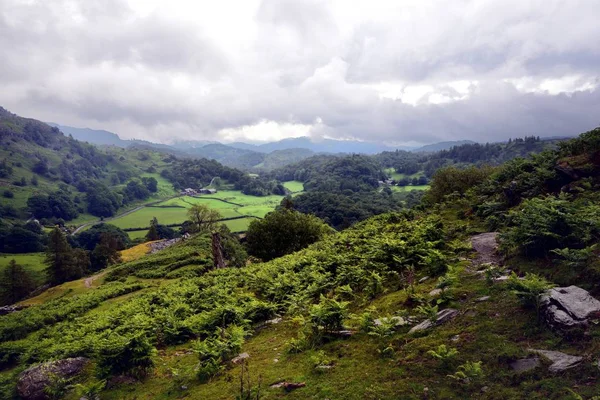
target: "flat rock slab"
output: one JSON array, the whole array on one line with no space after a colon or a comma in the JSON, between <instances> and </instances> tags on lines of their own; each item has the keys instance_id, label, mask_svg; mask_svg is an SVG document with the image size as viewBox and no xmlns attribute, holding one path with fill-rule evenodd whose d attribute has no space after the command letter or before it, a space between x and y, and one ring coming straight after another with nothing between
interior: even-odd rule
<instances>
[{"instance_id":1,"label":"flat rock slab","mask_svg":"<svg viewBox=\"0 0 600 400\"><path fill-rule=\"evenodd\" d=\"M540 365L540 361L538 357L533 357L535 358L529 358L517 360L510 364L511 369L512 369L516 372L524 372L532 370L536 368Z\"/></svg>"},{"instance_id":2,"label":"flat rock slab","mask_svg":"<svg viewBox=\"0 0 600 400\"><path fill-rule=\"evenodd\" d=\"M458 315L458 310L454 309L446 309L438 312L436 321L434 323L430 320L426 320L415 326L408 332L411 333L431 328L431 327L440 325L452 319Z\"/></svg>"},{"instance_id":3,"label":"flat rock slab","mask_svg":"<svg viewBox=\"0 0 600 400\"><path fill-rule=\"evenodd\" d=\"M477 257L473 260L473 264L478 265L487 263L498 264L501 258L497 254L497 250L498 244L497 240L498 236L498 232L487 232L489 233L484 233L471 237L471 243L473 248L477 253Z\"/></svg>"},{"instance_id":4,"label":"flat rock slab","mask_svg":"<svg viewBox=\"0 0 600 400\"><path fill-rule=\"evenodd\" d=\"M483 296L481 297L476 299L475 301L478 302L484 302L490 300L490 296Z\"/></svg>"},{"instance_id":5,"label":"flat rock slab","mask_svg":"<svg viewBox=\"0 0 600 400\"><path fill-rule=\"evenodd\" d=\"M549 372L560 372L574 367L581 363L584 357L570 355L560 352L556 351L542 350L530 349L530 351L541 355L554 363L549 367Z\"/></svg>"}]
</instances>

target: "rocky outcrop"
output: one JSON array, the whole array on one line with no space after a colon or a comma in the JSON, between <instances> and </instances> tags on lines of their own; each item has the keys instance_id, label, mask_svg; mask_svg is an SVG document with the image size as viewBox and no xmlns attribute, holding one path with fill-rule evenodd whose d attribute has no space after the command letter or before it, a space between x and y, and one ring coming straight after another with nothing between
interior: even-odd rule
<instances>
[{"instance_id":1,"label":"rocky outcrop","mask_svg":"<svg viewBox=\"0 0 600 400\"><path fill-rule=\"evenodd\" d=\"M473 265L490 264L500 264L500 258L497 253L498 243L497 241L498 237L498 232L487 232L489 233L484 233L471 237L471 243L473 248L477 253L476 257L473 261Z\"/></svg>"},{"instance_id":2,"label":"rocky outcrop","mask_svg":"<svg viewBox=\"0 0 600 400\"><path fill-rule=\"evenodd\" d=\"M576 286L568 286L570 287L555 288L548 291L541 297L541 310L544 320L553 331L567 336L575 331L581 331L586 329L589 325L588 318L600 316L600 301L591 296L587 291Z\"/></svg>"},{"instance_id":3,"label":"rocky outcrop","mask_svg":"<svg viewBox=\"0 0 600 400\"><path fill-rule=\"evenodd\" d=\"M583 357L569 355L561 352L556 351L542 350L530 349L531 352L541 355L549 360L553 363L549 368L549 372L560 372L574 367L581 363Z\"/></svg>"},{"instance_id":4,"label":"rocky outcrop","mask_svg":"<svg viewBox=\"0 0 600 400\"><path fill-rule=\"evenodd\" d=\"M19 311L25 308L27 308L27 306L23 305L18 305L14 304L16 305L9 305L0 307L0 315L4 315Z\"/></svg>"},{"instance_id":5,"label":"rocky outcrop","mask_svg":"<svg viewBox=\"0 0 600 400\"><path fill-rule=\"evenodd\" d=\"M63 378L71 378L79 374L88 363L89 359L81 357L71 358L55 361L45 363L31 367L21 373L19 376L17 384L17 391L20 397L25 400L43 400L48 398L44 390L56 377Z\"/></svg>"},{"instance_id":6,"label":"rocky outcrop","mask_svg":"<svg viewBox=\"0 0 600 400\"><path fill-rule=\"evenodd\" d=\"M150 254L153 254L173 245L177 243L182 239L180 238L173 238L175 239L164 240L153 242L149 244L150 246Z\"/></svg>"},{"instance_id":7,"label":"rocky outcrop","mask_svg":"<svg viewBox=\"0 0 600 400\"><path fill-rule=\"evenodd\" d=\"M452 319L458 315L458 310L454 309L446 309L438 312L436 321L434 322L430 320L426 320L417 325L410 329L409 333L411 333L428 329L432 327L440 325Z\"/></svg>"}]
</instances>

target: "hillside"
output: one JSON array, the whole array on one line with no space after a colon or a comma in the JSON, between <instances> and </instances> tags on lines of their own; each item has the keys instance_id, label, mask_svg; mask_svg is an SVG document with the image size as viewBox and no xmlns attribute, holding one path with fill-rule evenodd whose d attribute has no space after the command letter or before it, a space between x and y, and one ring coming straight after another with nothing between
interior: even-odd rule
<instances>
[{"instance_id":1,"label":"hillside","mask_svg":"<svg viewBox=\"0 0 600 400\"><path fill-rule=\"evenodd\" d=\"M303 250L262 264L258 260L240 268L213 269L210 237L200 234L162 251L110 267L87 286L77 281L64 284L77 290L58 290L27 302L38 305L0 317L0 379L3 398L14 396L17 376L29 366L43 361L80 357L87 366L73 377L74 390L64 381L51 381L57 397L73 398L97 390L103 399L247 398L442 399L562 399L591 398L598 393L597 355L600 333L596 321L600 303L581 290L600 296L598 246L600 238L600 127L533 157L513 160L497 168L446 168L437 172L419 210L375 216L342 232L332 234ZM537 300L553 284L567 288L548 292L558 303ZM567 303L568 296L581 296L573 308Z\"/></svg>"}]
</instances>

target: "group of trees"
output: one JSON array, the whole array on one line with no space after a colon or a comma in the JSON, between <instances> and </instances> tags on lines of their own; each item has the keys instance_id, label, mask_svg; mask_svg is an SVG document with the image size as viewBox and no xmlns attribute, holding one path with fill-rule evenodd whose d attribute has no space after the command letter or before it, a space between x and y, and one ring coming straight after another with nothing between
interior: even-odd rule
<instances>
[{"instance_id":1,"label":"group of trees","mask_svg":"<svg viewBox=\"0 0 600 400\"><path fill-rule=\"evenodd\" d=\"M9 223L0 219L0 252L5 253L19 253L38 252L43 250L46 244L47 238L42 229L41 225L35 221L31 221L24 224L14 223Z\"/></svg>"},{"instance_id":2,"label":"group of trees","mask_svg":"<svg viewBox=\"0 0 600 400\"><path fill-rule=\"evenodd\" d=\"M76 218L81 210L78 206L77 202L80 199L74 200L70 192L69 188L65 186L59 190L48 194L35 194L29 197L27 201L27 207L32 216L38 219L47 218L61 219L65 221L69 221Z\"/></svg>"},{"instance_id":3,"label":"group of trees","mask_svg":"<svg viewBox=\"0 0 600 400\"><path fill-rule=\"evenodd\" d=\"M285 194L285 189L277 180L266 177L253 177L237 169L226 167L214 160L202 159L190 160L192 159L184 159L180 160L175 160L170 168L165 169L161 172L161 176L173 183L173 187L177 190L183 189L188 187L195 188L203 187L209 184L213 178L218 177L234 185L234 189L242 191L245 194L257 196L263 196L273 194L277 194L281 195Z\"/></svg>"}]
</instances>

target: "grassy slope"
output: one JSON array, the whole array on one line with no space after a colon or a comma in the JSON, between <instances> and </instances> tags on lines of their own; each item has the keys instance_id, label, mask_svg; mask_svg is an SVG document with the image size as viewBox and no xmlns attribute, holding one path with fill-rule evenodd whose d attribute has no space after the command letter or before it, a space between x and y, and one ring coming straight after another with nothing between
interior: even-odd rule
<instances>
[{"instance_id":1,"label":"grassy slope","mask_svg":"<svg viewBox=\"0 0 600 400\"><path fill-rule=\"evenodd\" d=\"M567 389L579 385L577 392L585 396L594 394L596 388L584 385L595 373L590 359L577 369L558 375L547 372L547 365L534 371L520 374L511 371L508 365L511 360L528 356L528 348L550 348L574 354L598 351L598 342L569 344L537 325L533 312L523 311L518 301L502 283L490 287L484 280L463 272L460 283L454 290L456 300L451 305L461 310L461 315L451 322L420 334L408 334L404 327L393 337L394 355L389 358L378 357L376 340L364 334L359 334L349 339L330 342L316 349L297 354L286 354L284 350L287 342L296 336L298 328L291 320L260 330L249 339L241 350L250 354L249 367L252 383L262 382L261 399L276 399L284 397L291 399L319 398L352 399L422 399L426 388L431 398L444 399L483 398L494 399L558 399L569 398ZM174 380L172 372L189 373L196 365L197 359L194 354L186 354L187 345L160 350L158 367L151 378L139 383L118 387L105 393L105 399L172 399L184 396L191 398L232 399L239 393L240 366L230 365L224 374L212 379L208 384L201 384L193 379ZM354 311L372 307L377 315L395 315L406 309L406 291L396 291L384 295ZM446 376L466 361L483 361L483 368L486 375L482 380L470 385L461 384ZM457 348L460 354L447 366L443 366L425 353L441 344ZM321 373L314 370L312 358L321 350L335 364L332 370ZM307 386L287 394L281 389L270 389L269 385L283 380L293 382L305 382ZM435 287L435 281L431 279L417 286L417 291L424 295ZM476 302L477 297L491 295L489 302ZM185 385L188 389L184 391L176 385Z\"/></svg>"}]
</instances>

